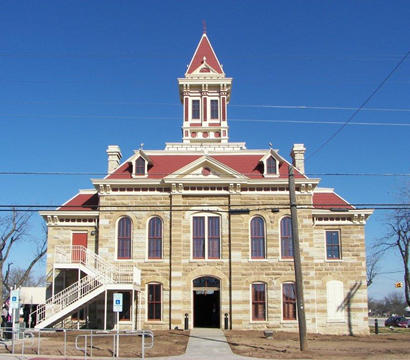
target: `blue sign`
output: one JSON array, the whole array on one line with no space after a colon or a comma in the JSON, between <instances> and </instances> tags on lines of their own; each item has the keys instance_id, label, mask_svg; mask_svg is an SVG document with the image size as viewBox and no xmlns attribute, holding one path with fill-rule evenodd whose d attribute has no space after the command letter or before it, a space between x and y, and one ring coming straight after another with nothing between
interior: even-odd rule
<instances>
[{"instance_id":1,"label":"blue sign","mask_svg":"<svg viewBox=\"0 0 410 360\"><path fill-rule=\"evenodd\" d=\"M114 293L113 296L113 311L116 312L122 312L123 310L123 294L121 293Z\"/></svg>"},{"instance_id":2,"label":"blue sign","mask_svg":"<svg viewBox=\"0 0 410 360\"><path fill-rule=\"evenodd\" d=\"M19 290L12 290L10 296L11 301L10 302L10 308L13 309L19 309L20 304L19 303Z\"/></svg>"}]
</instances>

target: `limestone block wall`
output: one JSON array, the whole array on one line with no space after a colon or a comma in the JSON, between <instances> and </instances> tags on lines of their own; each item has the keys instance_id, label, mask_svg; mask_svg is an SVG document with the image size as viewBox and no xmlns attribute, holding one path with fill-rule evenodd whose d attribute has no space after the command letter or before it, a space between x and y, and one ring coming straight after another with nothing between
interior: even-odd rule
<instances>
[{"instance_id":1,"label":"limestone block wall","mask_svg":"<svg viewBox=\"0 0 410 360\"><path fill-rule=\"evenodd\" d=\"M193 279L203 276L212 276L220 279L220 324L223 325L223 315L228 312L231 316L233 329L248 329L271 328L297 332L297 321L283 320L282 299L282 284L288 282L294 282L294 272L293 259L281 259L280 222L283 217L290 216L288 193L273 194L234 193L221 195L149 194L119 194L101 195L100 204L105 208L100 214L97 238L91 236L92 227L50 227L47 269L52 267L55 244L71 244L71 231L88 231L89 247L110 261L133 264L141 270L142 278L138 315L143 328L165 329L177 327L183 328L185 312L189 317L189 326L193 328ZM312 209L298 209L298 218L307 326L309 332L345 334L351 329L355 334L368 333L367 318L367 298L364 235L364 225L351 223L318 225L313 222ZM221 259L198 260L192 258L192 217L201 214L216 214L220 215L221 237ZM253 216L260 216L265 220L266 234L266 259L253 260L250 254L250 222ZM130 216L132 223L132 258L128 260L117 260L117 222L123 216ZM154 216L159 216L163 223L162 259L155 260L148 259L148 220ZM162 321L147 321L147 287L149 283L160 283L162 287ZM266 284L266 321L253 321L251 313L252 305L251 287L253 282L261 282ZM325 230L339 230L342 256L340 260L326 260ZM333 298L329 291L333 285L340 289L342 283L342 300L350 299L349 303L342 305L342 317L339 313L336 320L329 315L329 301ZM298 203L308 204L312 203L311 194L298 194ZM249 214L228 214L229 205L234 209L245 208L250 210Z\"/></svg>"}]
</instances>

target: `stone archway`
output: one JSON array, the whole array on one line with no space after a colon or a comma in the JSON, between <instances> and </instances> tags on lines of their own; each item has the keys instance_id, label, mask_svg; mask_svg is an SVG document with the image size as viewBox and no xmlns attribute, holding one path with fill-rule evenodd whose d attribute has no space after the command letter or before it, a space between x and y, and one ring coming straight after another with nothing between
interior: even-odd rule
<instances>
[{"instance_id":1,"label":"stone archway","mask_svg":"<svg viewBox=\"0 0 410 360\"><path fill-rule=\"evenodd\" d=\"M194 327L220 328L220 281L218 278L209 276L203 276L193 280L193 313Z\"/></svg>"}]
</instances>

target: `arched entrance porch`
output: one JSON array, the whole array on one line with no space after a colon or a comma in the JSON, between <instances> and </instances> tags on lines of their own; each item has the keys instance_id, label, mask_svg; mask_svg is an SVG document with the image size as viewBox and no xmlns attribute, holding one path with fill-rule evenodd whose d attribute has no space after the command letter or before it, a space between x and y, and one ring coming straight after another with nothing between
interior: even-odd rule
<instances>
[{"instance_id":1,"label":"arched entrance porch","mask_svg":"<svg viewBox=\"0 0 410 360\"><path fill-rule=\"evenodd\" d=\"M203 276L205 277L200 277L193 280L193 313L194 327L220 328L220 280L217 278L209 276Z\"/></svg>"}]
</instances>

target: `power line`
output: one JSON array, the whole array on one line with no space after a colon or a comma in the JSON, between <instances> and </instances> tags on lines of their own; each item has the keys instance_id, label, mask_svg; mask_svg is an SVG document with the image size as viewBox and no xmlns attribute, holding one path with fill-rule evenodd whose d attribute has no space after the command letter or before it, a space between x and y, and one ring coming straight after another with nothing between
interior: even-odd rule
<instances>
[{"instance_id":1,"label":"power line","mask_svg":"<svg viewBox=\"0 0 410 360\"><path fill-rule=\"evenodd\" d=\"M75 208L83 207L84 209L95 208L100 208L98 209L107 208L111 209L114 208L169 208L169 205L165 204L154 204L148 205L144 204L124 205L70 205L58 204L60 205L50 204L0 204L0 208L48 208L52 207ZM410 208L410 203L350 203L342 206L366 207L401 208L399 209ZM286 203L281 202L281 203L270 202L268 203L249 203L245 205L243 204L231 204L230 207L270 207L287 208L290 206ZM298 207L312 208L316 208L320 207L325 208L329 208L345 210L356 210L351 208L340 208L341 204L339 203L331 204L333 203L315 203L314 207L311 203L298 203ZM202 207L228 207L228 204L201 204ZM192 209L192 205L173 205L172 208L183 208Z\"/></svg>"},{"instance_id":2,"label":"power line","mask_svg":"<svg viewBox=\"0 0 410 360\"><path fill-rule=\"evenodd\" d=\"M103 172L79 172L61 171L63 172L53 171L0 171L0 175L23 175L56 176L107 176L107 173ZM311 176L328 176L361 177L410 177L410 173L307 173L304 175ZM168 173L152 172L148 175L161 175L166 176L170 174ZM182 173L173 172L172 175L182 175ZM244 172L243 175L254 175L254 173L248 173ZM119 176L122 174L116 174ZM124 178L126 175L124 173Z\"/></svg>"},{"instance_id":3,"label":"power line","mask_svg":"<svg viewBox=\"0 0 410 360\"><path fill-rule=\"evenodd\" d=\"M311 110L357 110L360 108L354 107L328 106L321 106L299 105L268 105L254 104L256 105L248 104L230 104L230 107L241 107L260 108L264 108L287 109L291 109L304 110L302 109ZM360 110L365 111L370 111L393 112L410 112L410 108L379 108L381 107L374 108L372 107L368 108L364 107Z\"/></svg>"},{"instance_id":4,"label":"power line","mask_svg":"<svg viewBox=\"0 0 410 360\"><path fill-rule=\"evenodd\" d=\"M345 123L341 121L328 121L306 120L281 120L259 119L237 119L233 118L235 119L230 119L230 121L237 122L258 122L281 123L304 124L312 124L333 125L339 125ZM403 126L405 127L410 126L410 123L404 123L382 122L350 122L348 125L374 126Z\"/></svg>"},{"instance_id":5,"label":"power line","mask_svg":"<svg viewBox=\"0 0 410 360\"><path fill-rule=\"evenodd\" d=\"M181 103L157 102L141 102L119 101L21 101L12 103L20 104L75 104L104 105L126 105L143 106L147 105L152 106L152 105L161 106L181 106ZM357 110L357 107L345 106L330 106L298 105L289 105L267 104L230 104L229 107L252 108L264 108L281 109L314 110ZM360 111L385 112L410 112L410 108L396 108L374 107L363 107ZM3 100L0 103L5 103Z\"/></svg>"},{"instance_id":6,"label":"power line","mask_svg":"<svg viewBox=\"0 0 410 360\"><path fill-rule=\"evenodd\" d=\"M341 132L365 106L373 97L384 85L387 81L393 74L397 70L410 54L410 49L401 59L385 78L382 81L372 92L362 103L353 113L339 129L335 132L326 140L311 154L306 159L308 160L319 152L332 140Z\"/></svg>"},{"instance_id":7,"label":"power line","mask_svg":"<svg viewBox=\"0 0 410 360\"><path fill-rule=\"evenodd\" d=\"M50 115L44 114L40 115L26 114L28 115L20 114L0 114L0 116L6 118L11 117L26 118L24 117L37 118L54 118L85 119L100 119L133 120L181 120L177 117L157 117L137 116L115 115L74 115L54 114ZM258 122L279 123L318 125L336 125L345 124L345 122L339 121L327 121L305 120L272 119L229 118L231 122L244 122L253 123ZM374 126L391 126L406 127L410 126L410 123L386 122L351 122L347 125Z\"/></svg>"}]
</instances>

